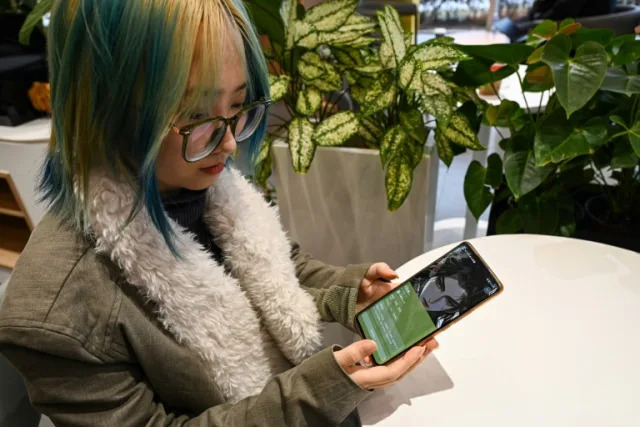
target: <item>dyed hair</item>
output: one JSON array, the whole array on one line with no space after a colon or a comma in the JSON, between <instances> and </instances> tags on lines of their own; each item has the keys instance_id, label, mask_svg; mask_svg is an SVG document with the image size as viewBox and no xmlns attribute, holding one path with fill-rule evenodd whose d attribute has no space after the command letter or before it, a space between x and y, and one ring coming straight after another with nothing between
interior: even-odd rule
<instances>
[{"instance_id":1,"label":"dyed hair","mask_svg":"<svg viewBox=\"0 0 640 427\"><path fill-rule=\"evenodd\" d=\"M170 225L162 204L155 175L156 156L172 122L186 115L204 101L213 102L218 72L224 64L223 51L231 42L244 59L247 78L247 102L269 97L268 72L258 38L241 0L62 0L54 2L49 31L49 59L53 129L50 144L39 184L43 199L53 212L71 221L81 230L88 231L87 209L90 174L98 169L103 169L126 178L137 191L137 201L130 215L145 207L155 225L175 254ZM266 118L248 143L252 168L266 129ZM187 92L191 71L198 85ZM199 60L192 61L197 51Z\"/></svg>"}]
</instances>

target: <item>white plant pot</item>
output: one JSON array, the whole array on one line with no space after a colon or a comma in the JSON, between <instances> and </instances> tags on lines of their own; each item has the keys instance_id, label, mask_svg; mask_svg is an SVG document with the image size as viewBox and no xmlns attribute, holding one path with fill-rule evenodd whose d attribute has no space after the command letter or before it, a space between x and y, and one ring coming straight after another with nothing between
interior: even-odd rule
<instances>
[{"instance_id":1,"label":"white plant pot","mask_svg":"<svg viewBox=\"0 0 640 427\"><path fill-rule=\"evenodd\" d=\"M432 247L438 161L437 156L427 156L414 171L412 188L402 207L395 212L388 212L383 170L377 150L337 147L318 147L308 175L298 175L293 170L288 145L276 141L273 146L274 174L278 206L282 221L292 240L300 244L302 250L327 263L341 265L384 261L395 268Z\"/></svg>"}]
</instances>

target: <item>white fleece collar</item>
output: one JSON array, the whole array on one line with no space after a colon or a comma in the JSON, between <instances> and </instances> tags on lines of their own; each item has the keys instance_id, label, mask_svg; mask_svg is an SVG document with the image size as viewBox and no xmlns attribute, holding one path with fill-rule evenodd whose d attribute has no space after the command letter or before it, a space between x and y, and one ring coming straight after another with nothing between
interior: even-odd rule
<instances>
[{"instance_id":1,"label":"white fleece collar","mask_svg":"<svg viewBox=\"0 0 640 427\"><path fill-rule=\"evenodd\" d=\"M213 378L227 400L233 402L260 392L269 378L278 373L273 360L284 355L290 363L297 364L320 349L321 342L320 319L311 295L300 288L290 256L290 244L281 226L276 208L269 206L258 192L234 169L226 169L209 192L205 217L216 242L223 252L230 275L177 223L170 221L182 259L175 259L144 207L121 232L121 225L128 219L136 194L125 182L97 174L91 178L89 216L98 251L107 254L120 266L126 279L157 306L158 319L177 341L190 348L209 364ZM281 355L269 354L279 350Z\"/></svg>"}]
</instances>

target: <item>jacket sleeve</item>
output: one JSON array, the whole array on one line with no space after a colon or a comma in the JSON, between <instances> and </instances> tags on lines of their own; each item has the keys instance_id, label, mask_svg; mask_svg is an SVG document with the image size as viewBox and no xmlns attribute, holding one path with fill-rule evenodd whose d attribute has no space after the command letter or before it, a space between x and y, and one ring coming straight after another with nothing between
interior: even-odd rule
<instances>
[{"instance_id":1,"label":"jacket sleeve","mask_svg":"<svg viewBox=\"0 0 640 427\"><path fill-rule=\"evenodd\" d=\"M168 408L158 402L139 365L135 364L94 364L63 358L18 346L3 346L1 351L23 375L31 401L35 408L49 417L56 425L75 426L120 426L131 425L162 426L270 426L311 425L326 426L339 424L369 393L352 381L336 362L332 348L328 348L306 360L296 367L271 379L261 393L234 404L217 405L198 414L188 414Z\"/></svg>"},{"instance_id":2,"label":"jacket sleeve","mask_svg":"<svg viewBox=\"0 0 640 427\"><path fill-rule=\"evenodd\" d=\"M329 322L337 322L350 329L355 330L354 322L355 308L359 287L366 272L371 264L362 264L343 266L335 266L327 264L315 259L309 255L301 252L299 245L294 244L292 248L292 256L296 269L296 275L302 287L306 289L315 299L318 310L323 320Z\"/></svg>"}]
</instances>

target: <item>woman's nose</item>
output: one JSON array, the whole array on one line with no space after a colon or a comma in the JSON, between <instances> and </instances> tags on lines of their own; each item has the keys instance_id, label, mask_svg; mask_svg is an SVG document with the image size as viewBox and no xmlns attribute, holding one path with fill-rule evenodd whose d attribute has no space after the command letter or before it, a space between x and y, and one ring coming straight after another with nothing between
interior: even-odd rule
<instances>
[{"instance_id":1,"label":"woman's nose","mask_svg":"<svg viewBox=\"0 0 640 427\"><path fill-rule=\"evenodd\" d=\"M236 141L234 136L231 130L231 126L228 126L224 136L222 140L219 145L215 151L228 153L230 154L235 152L236 148Z\"/></svg>"}]
</instances>

